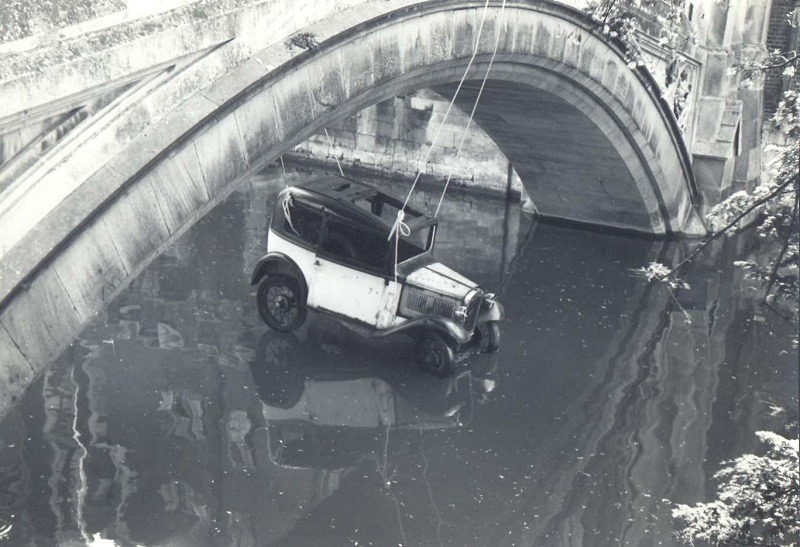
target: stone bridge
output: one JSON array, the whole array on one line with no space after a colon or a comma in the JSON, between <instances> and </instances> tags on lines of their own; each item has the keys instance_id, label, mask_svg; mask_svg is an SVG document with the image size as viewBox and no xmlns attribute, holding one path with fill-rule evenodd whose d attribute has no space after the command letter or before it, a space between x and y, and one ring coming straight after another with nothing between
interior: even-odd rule
<instances>
[{"instance_id":1,"label":"stone bridge","mask_svg":"<svg viewBox=\"0 0 800 547\"><path fill-rule=\"evenodd\" d=\"M82 326L183 232L232 191L238 183L333 122L383 100L424 87L450 96L469 64L477 39L477 52L457 104L469 112L481 78L492 61L491 75L475 119L506 155L543 215L655 234L700 235L705 231L698 209L702 199L683 134L655 79L645 68L628 68L621 47L603 35L580 10L543 0L490 1L479 37L485 2L466 0L175 1L173 10L143 18L115 19L113 14L42 36L33 36L0 45L4 57L0 127L19 141L0 168L0 393L3 409L25 388L38 371L63 350Z\"/></svg>"}]
</instances>

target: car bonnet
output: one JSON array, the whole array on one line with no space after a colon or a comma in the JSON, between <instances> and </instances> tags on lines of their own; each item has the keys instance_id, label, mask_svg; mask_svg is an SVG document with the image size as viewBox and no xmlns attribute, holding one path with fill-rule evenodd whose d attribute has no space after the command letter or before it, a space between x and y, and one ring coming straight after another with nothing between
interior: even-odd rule
<instances>
[{"instance_id":1,"label":"car bonnet","mask_svg":"<svg viewBox=\"0 0 800 547\"><path fill-rule=\"evenodd\" d=\"M472 281L444 265L440 263L436 262L417 269L406 277L406 283L461 299L468 293L478 287L477 283Z\"/></svg>"}]
</instances>

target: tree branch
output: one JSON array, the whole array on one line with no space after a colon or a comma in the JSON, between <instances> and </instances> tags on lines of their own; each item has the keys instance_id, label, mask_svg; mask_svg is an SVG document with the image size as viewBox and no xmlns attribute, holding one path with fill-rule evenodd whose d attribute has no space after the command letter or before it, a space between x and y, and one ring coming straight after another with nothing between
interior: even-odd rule
<instances>
[{"instance_id":1,"label":"tree branch","mask_svg":"<svg viewBox=\"0 0 800 547\"><path fill-rule=\"evenodd\" d=\"M784 315L774 307L768 302L764 302L764 306L771 311L786 323L791 326L797 328L797 323L793 322L792 317Z\"/></svg>"},{"instance_id":2,"label":"tree branch","mask_svg":"<svg viewBox=\"0 0 800 547\"><path fill-rule=\"evenodd\" d=\"M798 209L798 190L796 187L795 192L795 202L792 210L789 230L779 255L775 261L771 272L768 279L768 284L764 295L763 302L767 304L767 299L771 291L775 281L778 269L780 268L781 261L789 246L796 223L796 216Z\"/></svg>"},{"instance_id":3,"label":"tree branch","mask_svg":"<svg viewBox=\"0 0 800 547\"><path fill-rule=\"evenodd\" d=\"M762 65L762 70L767 70L784 67L794 63L800 58L800 53L795 52L794 55L790 56L789 58L785 58L784 61L774 64L768 64Z\"/></svg>"},{"instance_id":4,"label":"tree branch","mask_svg":"<svg viewBox=\"0 0 800 547\"><path fill-rule=\"evenodd\" d=\"M769 194L755 202L741 213L730 223L707 239L696 249L688 256L671 270L667 277L671 277L683 266L690 261L714 240L738 224L738 222L751 212L773 198L784 189L797 180L799 176L794 176L779 186Z\"/></svg>"}]
</instances>

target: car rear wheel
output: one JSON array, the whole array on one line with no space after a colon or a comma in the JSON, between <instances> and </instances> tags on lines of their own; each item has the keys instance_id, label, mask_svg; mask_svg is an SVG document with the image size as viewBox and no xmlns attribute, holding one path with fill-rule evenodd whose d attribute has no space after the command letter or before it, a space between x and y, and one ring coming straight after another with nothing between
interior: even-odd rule
<instances>
[{"instance_id":1,"label":"car rear wheel","mask_svg":"<svg viewBox=\"0 0 800 547\"><path fill-rule=\"evenodd\" d=\"M437 333L429 332L421 335L418 341L418 350L417 360L421 367L439 376L448 376L452 375L455 369L455 355L453 349L442 336Z\"/></svg>"},{"instance_id":2,"label":"car rear wheel","mask_svg":"<svg viewBox=\"0 0 800 547\"><path fill-rule=\"evenodd\" d=\"M303 324L306 316L306 309L301 297L299 284L294 278L286 276L268 276L260 283L257 294L257 309L261 318L271 329L281 332L291 332Z\"/></svg>"},{"instance_id":3,"label":"car rear wheel","mask_svg":"<svg viewBox=\"0 0 800 547\"><path fill-rule=\"evenodd\" d=\"M498 321L488 321L478 326L475 333L478 349L483 353L494 353L500 348L500 329Z\"/></svg>"}]
</instances>

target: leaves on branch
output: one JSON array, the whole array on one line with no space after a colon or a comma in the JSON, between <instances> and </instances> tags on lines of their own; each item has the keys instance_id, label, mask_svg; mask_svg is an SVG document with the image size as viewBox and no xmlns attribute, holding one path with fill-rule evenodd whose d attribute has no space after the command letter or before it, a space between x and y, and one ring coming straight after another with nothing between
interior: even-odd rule
<instances>
[{"instance_id":1,"label":"leaves on branch","mask_svg":"<svg viewBox=\"0 0 800 547\"><path fill-rule=\"evenodd\" d=\"M665 283L672 289L690 289L690 285L674 275L673 270L661 263L657 262L651 262L648 266L632 270L635 274L644 277L651 282L655 281Z\"/></svg>"},{"instance_id":2,"label":"leaves on branch","mask_svg":"<svg viewBox=\"0 0 800 547\"><path fill-rule=\"evenodd\" d=\"M760 431L755 434L766 447L766 453L762 456L746 454L726 464L713 478L719 482L717 498L713 501L692 506L677 504L671 515L679 521L680 527L677 535L680 540L690 544L696 541L705 541L715 545L791 545L800 539L800 524L798 510L800 487L798 483L798 441L789 439L772 432Z\"/></svg>"}]
</instances>

